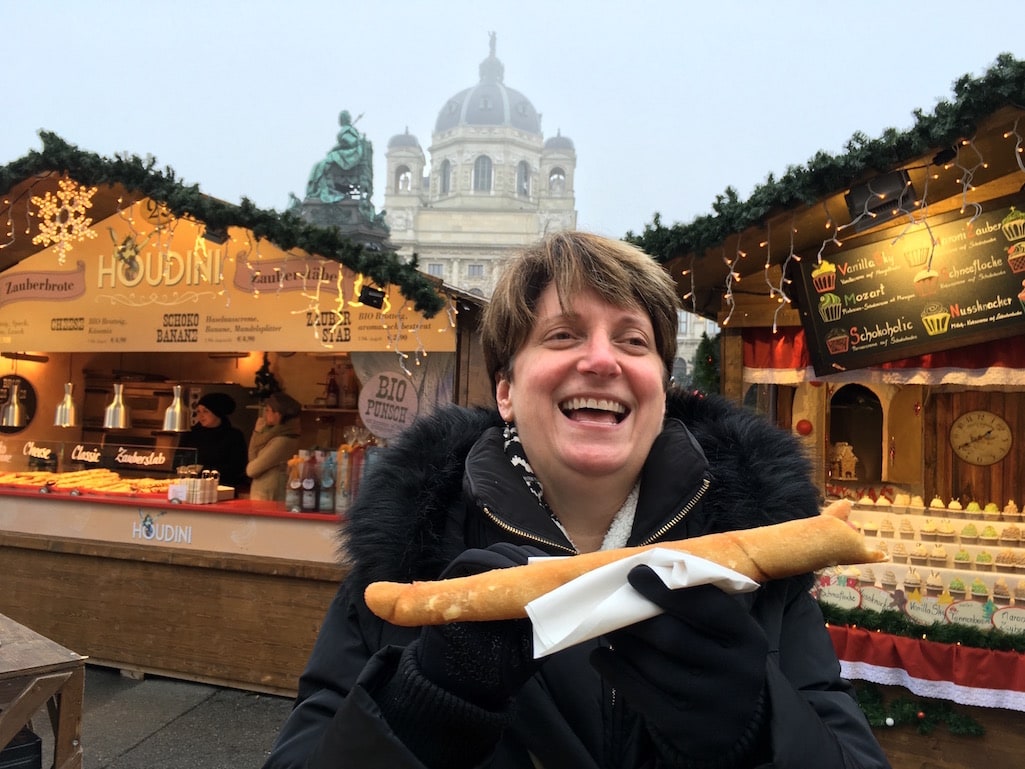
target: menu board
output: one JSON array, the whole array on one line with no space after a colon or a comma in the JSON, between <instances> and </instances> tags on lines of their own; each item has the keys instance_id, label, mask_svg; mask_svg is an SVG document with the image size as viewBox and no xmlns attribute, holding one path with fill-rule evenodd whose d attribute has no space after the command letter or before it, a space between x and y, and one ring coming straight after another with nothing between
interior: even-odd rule
<instances>
[{"instance_id":1,"label":"menu board","mask_svg":"<svg viewBox=\"0 0 1025 769\"><path fill-rule=\"evenodd\" d=\"M1025 333L1025 194L989 201L981 212L974 209L891 228L869 241L859 240L855 246L831 246L819 259L806 257L798 264L797 284L801 296L800 313L814 370L819 376Z\"/></svg>"}]
</instances>

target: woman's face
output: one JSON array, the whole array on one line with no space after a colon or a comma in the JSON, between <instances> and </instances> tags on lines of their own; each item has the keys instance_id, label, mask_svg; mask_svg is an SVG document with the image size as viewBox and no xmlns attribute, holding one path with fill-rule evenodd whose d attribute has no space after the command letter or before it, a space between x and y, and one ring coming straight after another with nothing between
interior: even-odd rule
<instances>
[{"instance_id":1,"label":"woman's face","mask_svg":"<svg viewBox=\"0 0 1025 769\"><path fill-rule=\"evenodd\" d=\"M222 419L202 405L197 405L195 410L196 420L202 427L209 428L214 428L220 425Z\"/></svg>"},{"instance_id":2,"label":"woman's face","mask_svg":"<svg viewBox=\"0 0 1025 769\"><path fill-rule=\"evenodd\" d=\"M634 482L653 443L662 428L665 406L665 370L656 348L652 320L639 306L614 307L589 290L572 299L572 307L563 312L555 288L550 285L539 296L537 321L528 339L514 357L511 377L500 380L496 389L499 410L504 420L515 422L527 457L542 483L578 482L621 472L624 482Z\"/></svg>"},{"instance_id":3,"label":"woman's face","mask_svg":"<svg viewBox=\"0 0 1025 769\"><path fill-rule=\"evenodd\" d=\"M266 426L271 426L280 424L281 420L281 416L280 412L276 411L269 405L265 405L263 414L264 416L264 422Z\"/></svg>"}]
</instances>

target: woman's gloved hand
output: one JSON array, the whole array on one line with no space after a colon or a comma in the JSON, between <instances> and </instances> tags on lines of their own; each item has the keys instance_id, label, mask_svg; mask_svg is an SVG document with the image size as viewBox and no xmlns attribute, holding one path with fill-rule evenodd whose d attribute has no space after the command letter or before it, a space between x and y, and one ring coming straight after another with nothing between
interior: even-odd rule
<instances>
[{"instance_id":1,"label":"woman's gloved hand","mask_svg":"<svg viewBox=\"0 0 1025 769\"><path fill-rule=\"evenodd\" d=\"M492 710L500 709L539 668L541 661L534 660L531 623L528 619L484 622L457 622L424 628L415 644L415 660L421 674L437 686L480 707ZM471 549L458 556L442 574L442 579L466 576L491 570L526 564L529 557L547 555L536 548L500 543L485 549Z\"/></svg>"},{"instance_id":2,"label":"woman's gloved hand","mask_svg":"<svg viewBox=\"0 0 1025 769\"><path fill-rule=\"evenodd\" d=\"M670 590L648 566L637 566L629 572L629 582L641 595L661 607L665 613L608 634L612 647L596 649L591 656L592 665L621 693L627 704L645 718L653 739L670 766L731 766L754 748L761 729L768 643L763 630L736 599L711 585Z\"/></svg>"}]
</instances>

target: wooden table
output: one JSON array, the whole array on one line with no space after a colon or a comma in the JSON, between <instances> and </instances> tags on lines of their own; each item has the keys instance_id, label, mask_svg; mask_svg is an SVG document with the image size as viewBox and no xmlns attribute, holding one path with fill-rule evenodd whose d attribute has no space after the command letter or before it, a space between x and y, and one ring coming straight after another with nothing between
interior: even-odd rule
<instances>
[{"instance_id":1,"label":"wooden table","mask_svg":"<svg viewBox=\"0 0 1025 769\"><path fill-rule=\"evenodd\" d=\"M46 705L54 736L54 769L81 769L83 761L80 738L86 658L61 646L0 613L0 747L6 746L42 707Z\"/></svg>"}]
</instances>

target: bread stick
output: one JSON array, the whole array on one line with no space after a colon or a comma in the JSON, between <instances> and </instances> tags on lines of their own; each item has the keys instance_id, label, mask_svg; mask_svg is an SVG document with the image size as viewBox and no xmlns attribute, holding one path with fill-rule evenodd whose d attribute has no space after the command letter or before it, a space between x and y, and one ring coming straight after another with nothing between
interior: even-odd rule
<instances>
[{"instance_id":1,"label":"bread stick","mask_svg":"<svg viewBox=\"0 0 1025 769\"><path fill-rule=\"evenodd\" d=\"M481 621L527 617L525 606L531 601L600 566L654 548L667 548L689 553L732 569L758 582L793 576L835 565L878 562L887 559L884 553L869 548L864 537L845 521L850 506L847 501L829 506L823 515L755 528L713 534L682 540L593 552L562 558L554 558L458 578L408 583L374 582L367 587L364 597L369 608L379 617L395 625L408 626L436 625L456 621Z\"/></svg>"}]
</instances>

